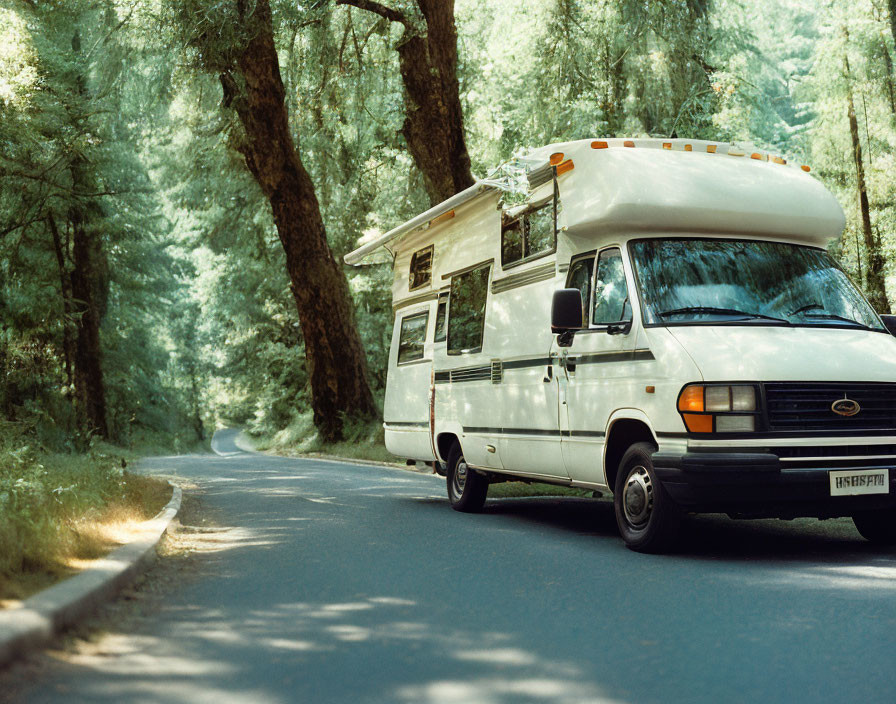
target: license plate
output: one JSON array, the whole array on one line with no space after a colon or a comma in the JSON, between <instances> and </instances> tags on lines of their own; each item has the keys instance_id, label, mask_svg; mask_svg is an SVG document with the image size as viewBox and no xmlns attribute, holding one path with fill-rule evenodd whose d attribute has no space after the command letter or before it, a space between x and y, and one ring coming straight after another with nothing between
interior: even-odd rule
<instances>
[{"instance_id":1,"label":"license plate","mask_svg":"<svg viewBox=\"0 0 896 704\"><path fill-rule=\"evenodd\" d=\"M877 494L889 494L889 469L871 469L830 471L829 475L831 496L839 496Z\"/></svg>"}]
</instances>

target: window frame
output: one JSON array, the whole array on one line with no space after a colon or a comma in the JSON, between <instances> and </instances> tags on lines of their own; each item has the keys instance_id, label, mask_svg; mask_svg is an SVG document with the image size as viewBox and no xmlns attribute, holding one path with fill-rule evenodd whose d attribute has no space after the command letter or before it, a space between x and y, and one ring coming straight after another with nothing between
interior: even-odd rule
<instances>
[{"instance_id":1,"label":"window frame","mask_svg":"<svg viewBox=\"0 0 896 704\"><path fill-rule=\"evenodd\" d=\"M505 271L556 253L558 236L557 227L557 212L558 196L555 182L554 195L539 206L524 211L511 218L505 219L503 212L501 216L501 232L499 244L500 253L501 269ZM553 230L552 247L532 255L525 255L529 240L529 216L534 213L543 210L548 207L552 207L552 222ZM523 254L522 258L505 263L504 258L504 232L518 222L522 222L522 244Z\"/></svg>"},{"instance_id":2,"label":"window frame","mask_svg":"<svg viewBox=\"0 0 896 704\"><path fill-rule=\"evenodd\" d=\"M408 290L413 291L421 289L432 283L433 279L434 255L434 243L415 251L412 255L409 267L408 284ZM428 252L430 257L429 262L429 274L427 279L421 283L413 286L415 272L413 267L417 261L418 255Z\"/></svg>"},{"instance_id":3,"label":"window frame","mask_svg":"<svg viewBox=\"0 0 896 704\"><path fill-rule=\"evenodd\" d=\"M396 366L405 366L423 362L432 361L426 357L426 349L429 327L429 319L430 311L427 307L426 309L412 313L406 314L400 318L398 326L398 342L396 350ZM402 337L405 323L416 318L421 318L425 318L425 322L422 339L420 356L409 360L401 361Z\"/></svg>"},{"instance_id":4,"label":"window frame","mask_svg":"<svg viewBox=\"0 0 896 704\"><path fill-rule=\"evenodd\" d=\"M590 251L575 255L571 258L566 280L565 285L566 288L572 288L570 279L574 266L579 263L590 259L592 261L591 274L589 278L589 301L583 301L583 311L587 317L589 323L584 329L591 329L591 301L593 294L595 279L595 266L597 259L597 250L590 250Z\"/></svg>"},{"instance_id":5,"label":"window frame","mask_svg":"<svg viewBox=\"0 0 896 704\"><path fill-rule=\"evenodd\" d=\"M592 301L592 307L589 316L591 322L589 327L592 329L603 331L612 325L627 321L622 319L603 323L594 323L593 318L593 303L596 299L596 285L599 266L600 256L604 253L614 249L619 251L619 257L622 263L623 280L625 282L628 305L631 312L631 321L634 322L634 308L632 304L631 289L626 271L624 251L624 247L619 244L610 244L596 251L594 257L594 265L592 275L592 288L591 293Z\"/></svg>"},{"instance_id":6,"label":"window frame","mask_svg":"<svg viewBox=\"0 0 896 704\"><path fill-rule=\"evenodd\" d=\"M483 268L487 270L485 289L485 297L482 321L478 346L459 350L452 350L451 345L451 324L452 318L450 308L450 303L446 313L447 326L446 335L446 352L448 356L458 356L470 354L477 354L482 352L484 347L484 338L489 297L491 285L493 259L474 265L451 275L450 279L452 286L455 279L465 275L469 275ZM451 291L449 288L449 301L451 298Z\"/></svg>"},{"instance_id":7,"label":"window frame","mask_svg":"<svg viewBox=\"0 0 896 704\"><path fill-rule=\"evenodd\" d=\"M443 343L447 344L447 340L448 318L450 314L450 293L440 293L436 303L436 310L434 326L433 340L433 344L439 344ZM445 307L445 319L444 323L445 333L445 337L439 338L439 310L443 304Z\"/></svg>"}]
</instances>

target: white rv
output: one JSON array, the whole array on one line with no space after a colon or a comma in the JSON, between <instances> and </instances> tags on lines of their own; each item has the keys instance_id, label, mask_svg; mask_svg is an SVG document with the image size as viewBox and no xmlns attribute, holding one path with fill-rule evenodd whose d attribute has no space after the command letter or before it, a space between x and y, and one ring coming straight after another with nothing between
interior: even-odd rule
<instances>
[{"instance_id":1,"label":"white rv","mask_svg":"<svg viewBox=\"0 0 896 704\"><path fill-rule=\"evenodd\" d=\"M726 144L687 140L605 139L554 144L535 151L502 176L485 180L345 256L354 265L382 246L394 256L394 324L384 411L387 449L402 458L432 463L446 473L449 501L458 511L480 510L491 482L509 480L537 481L614 493L617 521L627 546L652 552L670 545L683 512L724 512L736 517L852 516L860 533L872 541L896 542L896 338L823 247L844 230L844 214L834 197L803 168L764 153L745 153Z\"/></svg>"}]
</instances>

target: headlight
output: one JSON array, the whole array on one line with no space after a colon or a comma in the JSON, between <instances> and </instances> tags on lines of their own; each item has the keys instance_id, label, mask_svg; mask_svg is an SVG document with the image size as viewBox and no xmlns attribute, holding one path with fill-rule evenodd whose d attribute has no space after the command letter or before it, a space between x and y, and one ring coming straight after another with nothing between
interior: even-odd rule
<instances>
[{"instance_id":1,"label":"headlight","mask_svg":"<svg viewBox=\"0 0 896 704\"><path fill-rule=\"evenodd\" d=\"M714 385L693 384L683 387L678 400L678 409L688 430L695 433L731 433L752 432L756 430L757 402L757 388L753 385Z\"/></svg>"}]
</instances>

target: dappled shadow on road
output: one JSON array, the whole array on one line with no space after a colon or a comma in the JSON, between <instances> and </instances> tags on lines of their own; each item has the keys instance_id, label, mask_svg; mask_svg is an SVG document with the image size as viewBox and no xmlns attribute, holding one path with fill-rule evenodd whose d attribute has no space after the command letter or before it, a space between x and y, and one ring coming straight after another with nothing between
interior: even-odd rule
<instances>
[{"instance_id":1,"label":"dappled shadow on road","mask_svg":"<svg viewBox=\"0 0 896 704\"><path fill-rule=\"evenodd\" d=\"M145 701L190 704L198 702L271 704L298 701L333 702L413 702L419 704L469 703L486 704L550 704L574 701L621 703L601 690L583 664L560 659L519 643L516 636L486 627L444 629L437 626L439 606L424 599L382 595L345 602L287 602L245 612L224 608L174 607L165 614L172 625L161 635L111 633L93 642L84 642L64 656L67 678L79 678L78 700L97 702ZM25 697L23 701L51 701L68 689L58 685L48 698ZM355 686L359 679L366 685L360 694ZM346 687L347 678L356 684Z\"/></svg>"}]
</instances>

